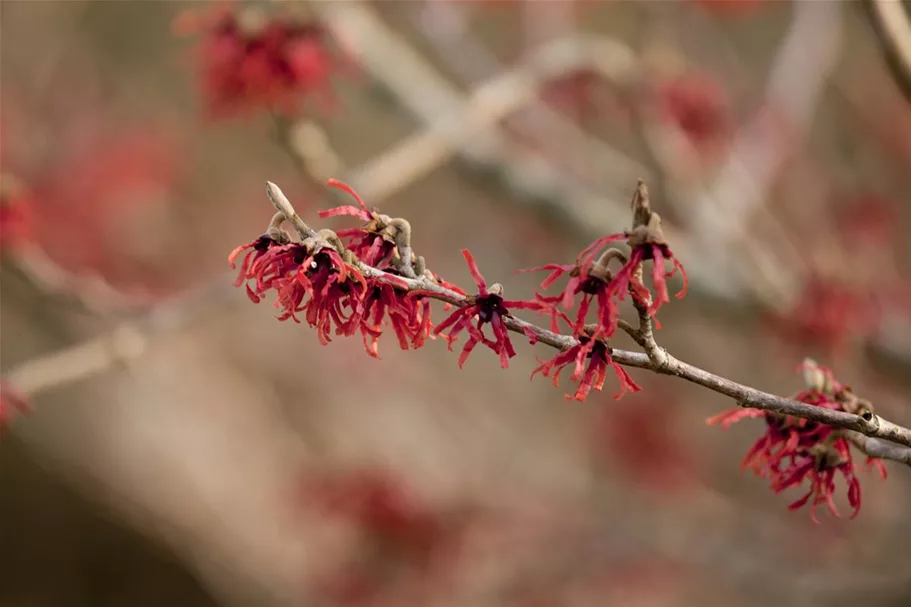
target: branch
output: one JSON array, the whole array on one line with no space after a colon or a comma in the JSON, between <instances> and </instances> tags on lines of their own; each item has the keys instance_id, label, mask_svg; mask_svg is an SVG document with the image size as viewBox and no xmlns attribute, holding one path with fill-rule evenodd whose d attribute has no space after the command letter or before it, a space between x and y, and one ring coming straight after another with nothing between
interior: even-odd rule
<instances>
[{"instance_id":1,"label":"branch","mask_svg":"<svg viewBox=\"0 0 911 607\"><path fill-rule=\"evenodd\" d=\"M762 391L725 378L680 360L663 350L663 360L654 363L647 354L611 348L611 358L622 365L680 378L734 399L741 406L797 417L851 431L848 438L869 456L887 459L911 465L911 431L872 414L864 416L818 407ZM467 304L465 297L424 278L410 279L390 274L360 263L358 269L366 276L378 279L398 287L406 285L408 291L426 291L429 297L461 307ZM568 349L579 343L573 336L555 333L510 315L504 318L504 324L510 331L533 337L538 341L560 350Z\"/></svg>"},{"instance_id":2,"label":"branch","mask_svg":"<svg viewBox=\"0 0 911 607\"><path fill-rule=\"evenodd\" d=\"M741 406L805 419L842 429L846 437L868 456L886 459L911 466L911 430L897 425L867 411L860 415L815 406L769 393L738 383L677 359L655 343L650 316L645 306L638 305L640 325L636 329L624 321L619 324L647 353L610 348L611 358L622 365L680 378L733 399ZM109 369L112 363L140 355L145 345L144 334L183 325L192 315L187 311L203 309L212 294L205 289L199 293L164 306L134 325L126 325L103 337L93 339L50 356L33 359L5 375L3 383L31 398L42 390ZM427 277L413 278L393 275L358 261L354 264L362 274L408 291L421 291L428 297L461 307L469 304L465 296L443 287ZM503 317L504 324L509 330L562 351L579 344L574 337L550 331L509 314ZM274 206L292 222L303 238L315 233L300 217L279 187L269 181L267 191Z\"/></svg>"}]
</instances>

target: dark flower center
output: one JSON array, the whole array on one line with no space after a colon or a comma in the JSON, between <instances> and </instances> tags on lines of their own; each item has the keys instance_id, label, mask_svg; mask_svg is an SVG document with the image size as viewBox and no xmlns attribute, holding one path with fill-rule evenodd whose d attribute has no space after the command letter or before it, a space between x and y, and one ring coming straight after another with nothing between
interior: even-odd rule
<instances>
[{"instance_id":1,"label":"dark flower center","mask_svg":"<svg viewBox=\"0 0 911 607\"><path fill-rule=\"evenodd\" d=\"M608 284L600 278L594 276L590 276L582 282L578 288L579 291L590 295L596 295Z\"/></svg>"},{"instance_id":2,"label":"dark flower center","mask_svg":"<svg viewBox=\"0 0 911 607\"><path fill-rule=\"evenodd\" d=\"M476 304L478 307L478 315L482 322L488 322L492 320L495 314L502 316L508 314L508 309L504 306L502 297L494 294L490 294L484 297L478 297Z\"/></svg>"},{"instance_id":3,"label":"dark flower center","mask_svg":"<svg viewBox=\"0 0 911 607\"><path fill-rule=\"evenodd\" d=\"M265 252L269 248L277 243L274 239L269 236L265 234L257 239L254 244L253 248L260 253Z\"/></svg>"}]
</instances>

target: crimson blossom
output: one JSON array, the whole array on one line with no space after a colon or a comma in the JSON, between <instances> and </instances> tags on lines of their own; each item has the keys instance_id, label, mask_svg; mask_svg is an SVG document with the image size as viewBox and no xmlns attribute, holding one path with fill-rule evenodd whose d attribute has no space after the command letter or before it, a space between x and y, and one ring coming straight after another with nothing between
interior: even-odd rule
<instances>
[{"instance_id":1,"label":"crimson blossom","mask_svg":"<svg viewBox=\"0 0 911 607\"><path fill-rule=\"evenodd\" d=\"M549 270L550 274L541 283L542 290L548 290L562 275L570 278L560 296L546 296L538 294L536 298L544 307L553 310L559 303L568 311L575 309L575 296L583 296L571 328L576 338L586 332L586 320L593 302L597 304L595 328L591 333L592 338L610 338L616 330L619 319L619 303L630 293L635 303L647 310L648 314L657 321L656 314L661 305L670 301L666 281L679 271L683 280L683 286L677 295L677 299L684 297L687 289L687 276L682 264L674 255L666 241L661 228L660 216L650 210L647 190L644 183L640 181L632 202L634 210L634 223L632 231L612 234L597 239L580 253L574 265L550 264L522 271ZM652 277L653 295L643 282L642 267L645 261L652 261ZM607 248L611 243L625 241L632 251L628 256L615 248ZM615 272L611 271L609 264L614 259L623 265ZM673 268L668 272L665 268L665 261L671 261Z\"/></svg>"},{"instance_id":2,"label":"crimson blossom","mask_svg":"<svg viewBox=\"0 0 911 607\"><path fill-rule=\"evenodd\" d=\"M736 408L707 419L709 425L719 424L725 429L744 418L763 418L766 423L766 430L745 455L741 465L742 470L748 468L769 481L771 489L777 494L787 489L800 486L807 480L810 489L804 496L789 505L790 510L798 509L810 502L812 520L817 523L816 510L818 505L825 504L833 516L840 517L833 499L835 491L835 478L839 473L846 483L848 501L853 511L850 518L855 518L861 508L861 487L856 475L849 442L833 427L804 419L748 408ZM850 388L837 381L829 369L808 361L801 366L801 370L813 372L816 378L810 388L797 394L794 399L807 404L835 410L861 413L864 407L869 412L869 406L853 395ZM886 470L881 459L868 457L868 464L876 468L882 477L886 478Z\"/></svg>"},{"instance_id":3,"label":"crimson blossom","mask_svg":"<svg viewBox=\"0 0 911 607\"><path fill-rule=\"evenodd\" d=\"M580 382L573 396L566 394L565 398L583 402L592 389L601 391L605 380L608 366L612 367L620 382L620 392L613 397L618 400L626 391L636 392L642 389L622 367L611 358L610 349L603 340L591 338L585 335L581 335L577 344L566 350L559 353L548 361L543 361L532 373L532 378L539 373L546 377L551 376L553 385L559 386L559 376L563 369L571 363L575 365L571 380Z\"/></svg>"},{"instance_id":4,"label":"crimson blossom","mask_svg":"<svg viewBox=\"0 0 911 607\"><path fill-rule=\"evenodd\" d=\"M241 252L246 252L236 284L245 284L251 301L259 302L268 290L277 293L275 307L283 310L278 320L290 319L300 323L297 313L303 312L309 325L316 328L320 344L330 343L333 323L336 335L351 335L356 332L362 319L363 303L368 287L367 282L357 269L349 265L335 249L319 235L301 243L282 243L283 237L277 237L272 227L267 234L233 251L228 261L232 263Z\"/></svg>"},{"instance_id":5,"label":"crimson blossom","mask_svg":"<svg viewBox=\"0 0 911 607\"><path fill-rule=\"evenodd\" d=\"M446 335L450 351L458 336L464 329L470 335L458 359L459 368L463 366L469 355L478 344L482 343L499 355L501 368L508 368L509 361L516 353L509 337L508 330L503 322L503 317L510 314L509 308L529 309L542 312L543 306L538 301L505 300L502 295L504 288L498 283L488 286L469 250L463 248L462 253L473 279L478 289L478 295L468 295L465 299L465 305L455 310L450 316L435 327L434 333L438 335L449 329ZM486 324L490 325L494 335L494 340L485 337L481 328ZM412 296L430 295L430 292L418 290L411 293Z\"/></svg>"},{"instance_id":6,"label":"crimson blossom","mask_svg":"<svg viewBox=\"0 0 911 607\"><path fill-rule=\"evenodd\" d=\"M213 10L184 12L174 26L181 33L202 33L198 49L199 72L206 105L211 118L220 118L260 108L291 116L300 114L300 100L312 97L326 113L332 111L337 103L332 86L332 76L348 62L331 48L329 32L318 22L300 23L289 17L267 17L254 10L238 11L227 2Z\"/></svg>"},{"instance_id":7,"label":"crimson blossom","mask_svg":"<svg viewBox=\"0 0 911 607\"><path fill-rule=\"evenodd\" d=\"M396 252L396 237L399 227L405 224L404 220L396 220L379 213L377 209L369 210L364 201L351 186L336 179L329 179L327 184L353 196L358 206L347 205L317 212L320 218L347 216L358 218L367 223L363 227L338 230L337 234L358 259L375 268L384 270L388 268Z\"/></svg>"}]
</instances>

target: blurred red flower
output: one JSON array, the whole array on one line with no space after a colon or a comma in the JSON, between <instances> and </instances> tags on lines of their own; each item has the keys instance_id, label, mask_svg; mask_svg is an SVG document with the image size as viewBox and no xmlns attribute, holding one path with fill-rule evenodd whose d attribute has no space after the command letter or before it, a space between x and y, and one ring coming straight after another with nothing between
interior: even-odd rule
<instances>
[{"instance_id":1,"label":"blurred red flower","mask_svg":"<svg viewBox=\"0 0 911 607\"><path fill-rule=\"evenodd\" d=\"M348 58L332 48L330 33L318 22L301 23L290 17L261 15L253 9L244 11L235 8L232 3L224 3L213 10L184 12L174 24L178 33L199 33L202 37L198 46L199 78L208 113L213 118L220 118L257 109L265 109L288 115L300 114L302 100L307 97L315 100L324 112L330 112L337 106L331 78L341 69L347 69L351 64Z\"/></svg>"},{"instance_id":2,"label":"blurred red flower","mask_svg":"<svg viewBox=\"0 0 911 607\"><path fill-rule=\"evenodd\" d=\"M589 428L591 449L596 462L608 464L621 475L642 486L662 492L673 492L686 489L695 482L696 460L675 430L674 420L681 403L669 394L656 391L643 396L638 396L616 407L600 407L594 422Z\"/></svg>"},{"instance_id":3,"label":"blurred red flower","mask_svg":"<svg viewBox=\"0 0 911 607\"><path fill-rule=\"evenodd\" d=\"M692 145L704 153L713 152L728 139L733 130L733 122L731 117L728 99L723 89L717 81L707 75L694 73L689 73L658 84L656 92L659 112L659 117L673 124L682 131Z\"/></svg>"}]
</instances>

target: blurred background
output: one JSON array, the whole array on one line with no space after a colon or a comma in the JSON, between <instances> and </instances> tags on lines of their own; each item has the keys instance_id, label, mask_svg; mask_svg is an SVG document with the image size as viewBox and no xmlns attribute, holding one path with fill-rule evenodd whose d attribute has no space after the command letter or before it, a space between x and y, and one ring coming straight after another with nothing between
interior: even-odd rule
<instances>
[{"instance_id":1,"label":"blurred background","mask_svg":"<svg viewBox=\"0 0 911 607\"><path fill-rule=\"evenodd\" d=\"M384 212L411 220L414 246L448 281L471 285L459 249L470 248L489 282L501 281L510 298L530 297L543 277L513 271L546 263L569 263L592 238L626 228L636 179L646 178L672 245L692 277L689 297L662 308L659 342L684 361L785 396L801 388L795 367L805 355L824 362L896 424L911 425L911 254L911 120L901 56L889 55L895 32L868 3L701 0L669 2L436 0L220 3L3 0L0 87L2 151L2 363L7 417L15 390L26 395L31 410L11 421L0 446L0 605L385 605L558 606L908 605L911 601L911 473L890 463L888 482L861 470L864 504L857 519L811 523L807 512L786 510L798 495L777 496L739 464L764 424L746 421L725 432L703 420L734 404L697 386L632 370L643 391L614 401L615 378L583 404L563 399L570 386L527 377L547 351L516 340L518 355L504 372L491 352L478 350L461 371L440 341L417 353L400 351L387 335L378 362L366 356L359 337L320 346L307 324L278 323L270 304L251 305L225 263L228 251L261 235L272 212L262 182L277 182L307 221L318 224L317 210L334 205L324 179L341 177ZM237 106L210 70L233 50L211 43L223 9L246 41L272 30L319 22L327 34L307 50L295 113L254 100Z\"/></svg>"}]
</instances>

